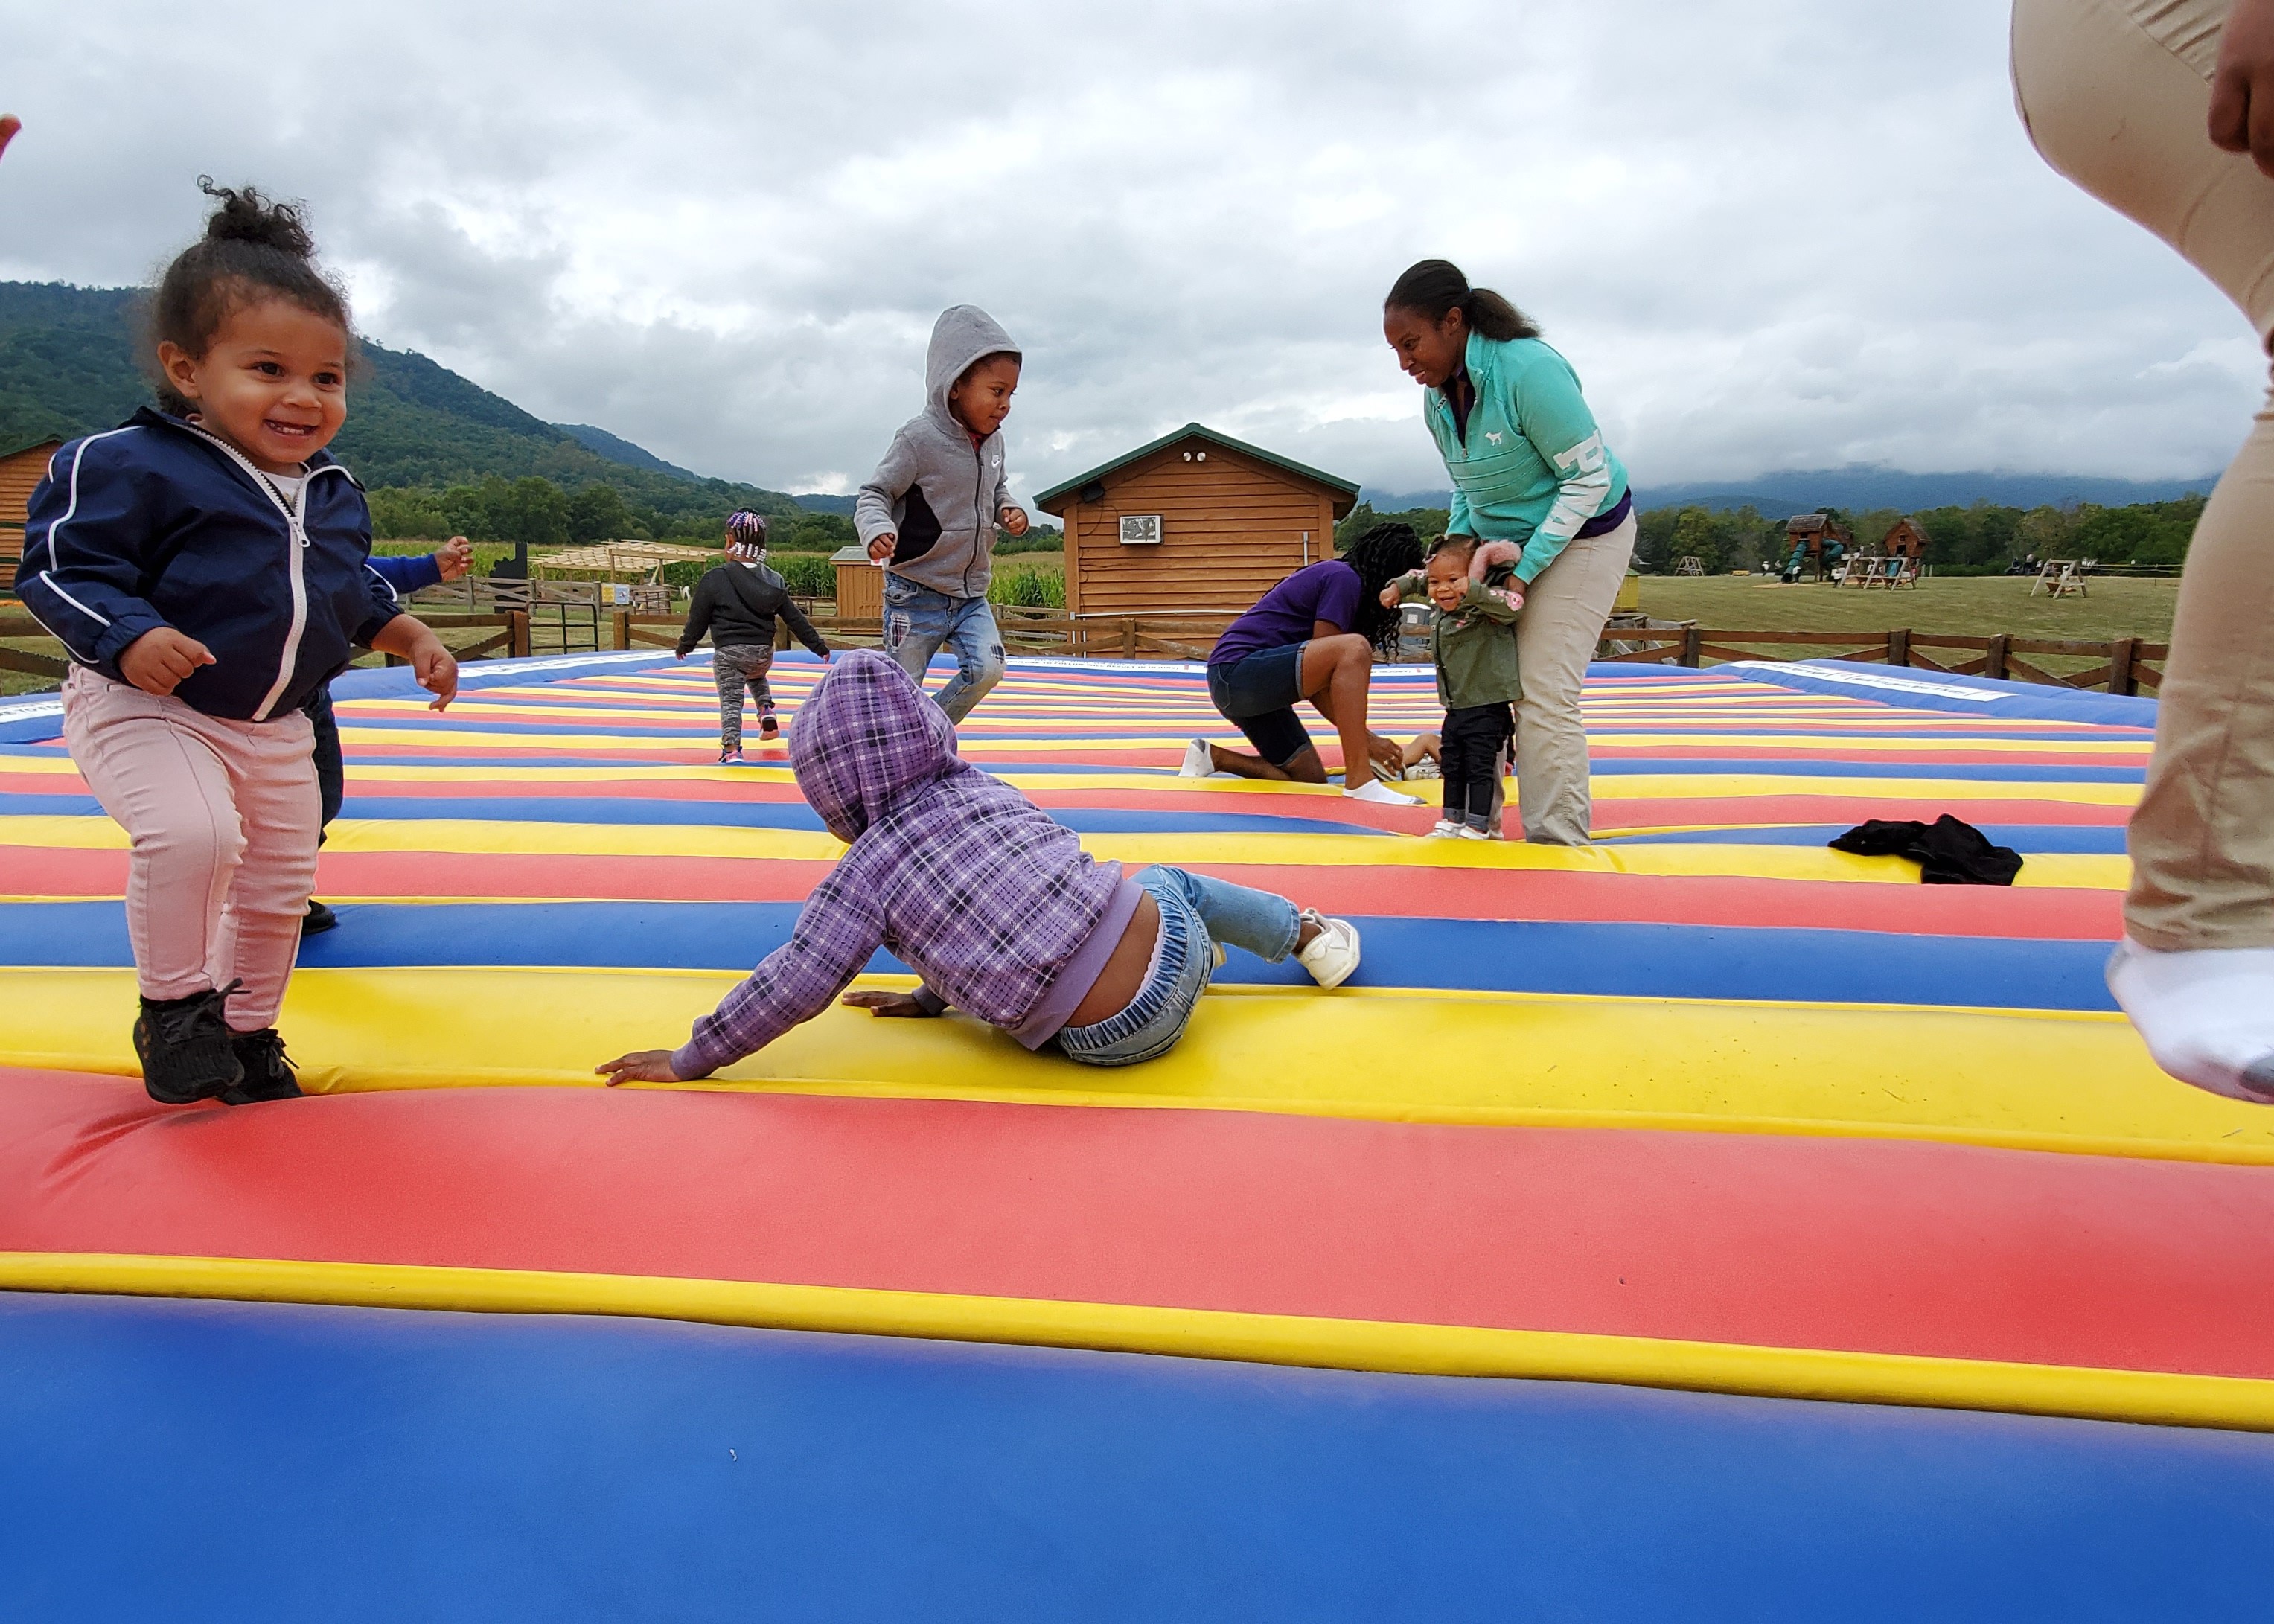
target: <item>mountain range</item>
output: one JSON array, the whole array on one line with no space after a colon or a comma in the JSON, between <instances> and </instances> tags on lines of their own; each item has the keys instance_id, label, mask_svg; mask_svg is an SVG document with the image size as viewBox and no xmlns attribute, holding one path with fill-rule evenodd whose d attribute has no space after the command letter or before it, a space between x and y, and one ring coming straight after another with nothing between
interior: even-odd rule
<instances>
[{"instance_id":1,"label":"mountain range","mask_svg":"<svg viewBox=\"0 0 2274 1624\"><path fill-rule=\"evenodd\" d=\"M698 475L594 425L548 423L418 353L364 342L350 417L334 447L367 485L440 488L497 477L543 476L571 492L599 483L612 484L630 504L666 515L719 515L741 506L773 515L852 512L852 495L790 494ZM135 334L139 289L0 282L0 454L52 436L65 439L113 426L149 399ZM2139 481L2097 476L1981 471L1921 474L1864 464L1833 469L1767 473L1739 479L1637 486L1638 501L1649 508L1698 506L1722 511L1751 505L1768 516L1822 508L1913 510L1984 502L2024 508L2086 502L2110 507L2164 500L2210 489L2216 478ZM1446 506L1449 491L1392 493L1367 490L1361 495L1378 513Z\"/></svg>"},{"instance_id":2,"label":"mountain range","mask_svg":"<svg viewBox=\"0 0 2274 1624\"><path fill-rule=\"evenodd\" d=\"M572 492L599 482L611 485L633 505L665 515L719 514L741 506L779 515L798 511L790 496L747 484L702 477L597 427L549 424L418 353L364 342L350 417L334 443L335 451L368 486L442 486L539 475ZM139 289L82 288L59 283L0 282L0 453L52 437L68 439L115 425L151 398L135 338Z\"/></svg>"}]
</instances>

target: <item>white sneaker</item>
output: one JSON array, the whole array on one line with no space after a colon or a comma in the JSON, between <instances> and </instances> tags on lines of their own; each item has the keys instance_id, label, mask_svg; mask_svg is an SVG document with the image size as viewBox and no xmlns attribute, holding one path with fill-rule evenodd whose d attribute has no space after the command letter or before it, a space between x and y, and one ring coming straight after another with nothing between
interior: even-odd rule
<instances>
[{"instance_id":1,"label":"white sneaker","mask_svg":"<svg viewBox=\"0 0 2274 1624\"><path fill-rule=\"evenodd\" d=\"M1178 772L1179 778L1207 778L1215 771L1211 752L1204 741L1195 738L1189 741Z\"/></svg>"},{"instance_id":2,"label":"white sneaker","mask_svg":"<svg viewBox=\"0 0 2274 1624\"><path fill-rule=\"evenodd\" d=\"M2118 944L2108 962L2105 979L2161 1069L2183 1082L2230 1098L2274 1105L2274 948L2157 951L2126 937Z\"/></svg>"},{"instance_id":3,"label":"white sneaker","mask_svg":"<svg viewBox=\"0 0 2274 1624\"><path fill-rule=\"evenodd\" d=\"M1457 838L1463 826L1449 820L1440 819L1425 838L1443 839Z\"/></svg>"},{"instance_id":4,"label":"white sneaker","mask_svg":"<svg viewBox=\"0 0 2274 1624\"><path fill-rule=\"evenodd\" d=\"M1377 779L1370 779L1356 788L1345 788L1343 793L1347 797L1375 804L1397 806L1416 806L1423 804L1420 800L1392 789Z\"/></svg>"},{"instance_id":5,"label":"white sneaker","mask_svg":"<svg viewBox=\"0 0 2274 1624\"><path fill-rule=\"evenodd\" d=\"M1487 831L1479 830L1464 823L1457 828L1457 838L1468 840L1487 841L1493 838Z\"/></svg>"},{"instance_id":6,"label":"white sneaker","mask_svg":"<svg viewBox=\"0 0 2274 1624\"><path fill-rule=\"evenodd\" d=\"M1299 951L1297 958L1320 987L1331 989L1343 984L1360 964L1360 942L1359 931L1347 921L1322 916L1314 910L1305 909L1300 915L1305 921L1316 923L1320 929L1310 944Z\"/></svg>"}]
</instances>

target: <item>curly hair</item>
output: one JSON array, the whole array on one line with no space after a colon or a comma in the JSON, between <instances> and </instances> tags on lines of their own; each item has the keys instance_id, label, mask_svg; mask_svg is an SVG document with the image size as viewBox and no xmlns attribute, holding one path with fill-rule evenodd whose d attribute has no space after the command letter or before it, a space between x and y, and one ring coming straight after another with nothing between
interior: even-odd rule
<instances>
[{"instance_id":1,"label":"curly hair","mask_svg":"<svg viewBox=\"0 0 2274 1624\"><path fill-rule=\"evenodd\" d=\"M1387 523L1374 525L1343 551L1342 560L1357 569L1363 583L1354 629L1385 655L1395 655L1400 623L1399 610L1382 607L1378 599L1383 588L1424 563L1424 546L1415 529L1405 523Z\"/></svg>"},{"instance_id":2,"label":"curly hair","mask_svg":"<svg viewBox=\"0 0 2274 1624\"><path fill-rule=\"evenodd\" d=\"M281 298L337 326L345 333L352 333L349 304L342 289L315 267L315 245L300 206L273 201L252 187L218 187L207 175L198 179L202 192L218 201L200 238L177 254L163 273L147 304L146 357L154 368L158 344L169 342L193 357L207 354L216 334L234 312L260 298ZM178 417L195 410L159 375L155 384L160 408Z\"/></svg>"}]
</instances>

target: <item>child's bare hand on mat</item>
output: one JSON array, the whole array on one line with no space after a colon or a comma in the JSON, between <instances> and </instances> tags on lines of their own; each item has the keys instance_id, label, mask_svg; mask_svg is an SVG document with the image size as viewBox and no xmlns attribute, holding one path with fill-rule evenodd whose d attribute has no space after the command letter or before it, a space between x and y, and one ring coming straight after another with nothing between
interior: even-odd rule
<instances>
[{"instance_id":1,"label":"child's bare hand on mat","mask_svg":"<svg viewBox=\"0 0 2274 1624\"><path fill-rule=\"evenodd\" d=\"M878 563L887 562L892 558L897 545L896 533L887 532L876 537L867 545L868 555L872 561Z\"/></svg>"},{"instance_id":2,"label":"child's bare hand on mat","mask_svg":"<svg viewBox=\"0 0 2274 1624\"><path fill-rule=\"evenodd\" d=\"M840 1000L847 1006L869 1009L875 1016L891 1018L928 1018L928 1012L911 993L877 990L850 992Z\"/></svg>"},{"instance_id":3,"label":"child's bare hand on mat","mask_svg":"<svg viewBox=\"0 0 2274 1624\"><path fill-rule=\"evenodd\" d=\"M674 1082L681 1080L672 1067L674 1051L666 1049L629 1052L594 1069L606 1079L606 1086L612 1086L629 1081L658 1082Z\"/></svg>"},{"instance_id":4,"label":"child's bare hand on mat","mask_svg":"<svg viewBox=\"0 0 2274 1624\"><path fill-rule=\"evenodd\" d=\"M170 627L162 626L142 635L126 647L118 658L121 674L135 687L157 696L170 696L180 682L200 667L216 663L215 658L203 643Z\"/></svg>"}]
</instances>

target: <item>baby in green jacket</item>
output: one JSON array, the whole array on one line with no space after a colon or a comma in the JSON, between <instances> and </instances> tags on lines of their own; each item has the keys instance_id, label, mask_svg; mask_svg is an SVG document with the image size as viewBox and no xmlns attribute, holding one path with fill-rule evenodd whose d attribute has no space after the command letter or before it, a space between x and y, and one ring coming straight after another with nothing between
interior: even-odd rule
<instances>
[{"instance_id":1,"label":"baby in green jacket","mask_svg":"<svg viewBox=\"0 0 2274 1624\"><path fill-rule=\"evenodd\" d=\"M1410 572L1384 588L1380 598L1385 606L1427 598L1434 606L1432 650L1440 699L1447 712L1442 736L1442 814L1432 837L1490 839L1514 726L1511 705L1522 695L1515 625L1525 598L1511 570L1517 552L1513 544L1446 535L1434 544L1424 570Z\"/></svg>"}]
</instances>

